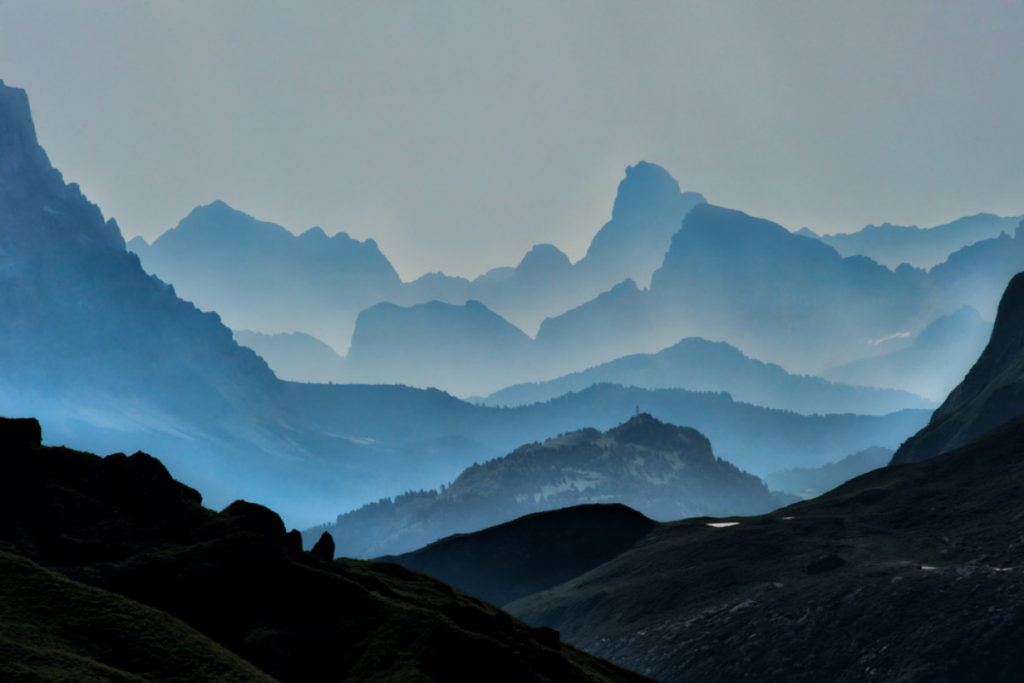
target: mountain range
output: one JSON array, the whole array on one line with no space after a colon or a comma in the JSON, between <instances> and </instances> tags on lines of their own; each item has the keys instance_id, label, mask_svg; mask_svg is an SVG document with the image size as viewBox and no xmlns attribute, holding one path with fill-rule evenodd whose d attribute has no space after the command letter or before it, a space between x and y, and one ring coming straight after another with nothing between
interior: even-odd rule
<instances>
[{"instance_id":1,"label":"mountain range","mask_svg":"<svg viewBox=\"0 0 1024 683\"><path fill-rule=\"evenodd\" d=\"M681 388L696 391L725 391L739 401L807 414L851 413L880 415L908 408L931 408L934 403L903 391L851 386L830 382L819 377L789 374L782 367L752 359L725 342L713 342L699 338L687 338L654 354L633 354L548 381L512 385L481 399L485 405L520 405L549 400L569 392L579 391L597 383L612 383L649 388ZM922 363L928 357L921 348ZM859 379L862 375L850 373L851 377Z\"/></svg>"},{"instance_id":2,"label":"mountain range","mask_svg":"<svg viewBox=\"0 0 1024 683\"><path fill-rule=\"evenodd\" d=\"M869 225L856 232L827 235L819 235L808 229L800 230L801 234L819 239L834 248L843 256L864 255L881 264L894 269L904 263L920 268L929 269L947 259L949 255L965 247L980 241L998 237L1003 233L1013 234L1024 216L1001 217L990 213L981 213L971 216L965 216L948 223L928 228L887 224Z\"/></svg>"},{"instance_id":3,"label":"mountain range","mask_svg":"<svg viewBox=\"0 0 1024 683\"><path fill-rule=\"evenodd\" d=\"M535 245L516 266L493 269L472 281L436 273L403 284L372 240L360 244L341 233L330 239L318 228L297 236L217 203L200 208L150 245L132 240L145 267L177 284L200 306L221 311L230 326L266 334L298 331L313 335L350 359L297 370L284 355L283 338L273 347L260 340L282 377L306 381L401 382L420 387L435 386L461 396L486 395L511 384L549 380L636 353L655 353L690 335L727 341L748 356L779 364L793 373L820 374L844 365L844 382L870 386L877 376L856 377L857 361L877 355L876 340L918 334L935 320L969 304L990 320L1005 283L1024 263L1012 232L1015 219L981 215L913 233L947 251L931 271L904 265L889 270L851 248L839 252L806 230L797 235L772 222L706 203L701 195L681 192L675 180L658 165L642 162L628 168L617 194L610 221L597 232L585 257L575 264L553 245ZM928 398L939 399L960 377L944 363ZM440 346L417 341L422 334L432 340L453 324ZM864 234L890 234L896 227L870 228ZM915 393L916 385L895 385L892 379L885 386ZM299 267L313 248L319 257L307 267ZM975 351L966 344L954 351L969 359ZM259 303L235 301L260 291Z\"/></svg>"},{"instance_id":4,"label":"mountain range","mask_svg":"<svg viewBox=\"0 0 1024 683\"><path fill-rule=\"evenodd\" d=\"M128 243L148 271L177 285L182 295L205 309L221 312L228 326L271 334L299 331L315 336L343 354L347 351L357 313L377 303L390 302L407 306L435 301L459 305L475 299L532 334L543 319L583 303L629 276L646 283L656 268L682 218L694 206L704 201L699 193L681 192L675 180L658 165L641 162L626 169L609 221L596 234L585 256L575 264L552 244L535 244L516 266L495 268L472 280L433 273L404 284L373 240L360 242L341 232L329 237L317 226L297 236L277 224L260 221L219 201L194 209L184 220L149 244L140 237Z\"/></svg>"},{"instance_id":5,"label":"mountain range","mask_svg":"<svg viewBox=\"0 0 1024 683\"><path fill-rule=\"evenodd\" d=\"M555 628L583 648L663 681L704 680L858 681L863 680L1016 680L1024 658L1016 644L1024 633L1023 538L1019 532L1024 500L1019 494L1024 477L1024 406L1013 401L1022 388L1024 276L1014 277L1001 300L990 343L930 424L904 445L889 466L872 470L819 497L758 516L721 519L695 518L651 527L624 527L629 514L620 510L618 527L635 529L608 540L607 560L585 565L567 579L546 563L514 564L511 571L495 574L492 549L529 547L531 537L551 537L567 527L566 512L545 513L473 534L457 536L390 560L419 568L500 603L530 624ZM606 519L613 511L572 510L572 524L593 546L602 546L599 534L587 533L587 515Z\"/></svg>"},{"instance_id":6,"label":"mountain range","mask_svg":"<svg viewBox=\"0 0 1024 683\"><path fill-rule=\"evenodd\" d=\"M506 410L472 405L441 392L400 387L301 384L279 381L260 357L237 343L215 312L203 312L177 296L175 288L143 270L137 257L126 250L119 228L54 169L37 141L25 92L0 86L0 152L0 365L0 413L38 416L52 444L71 443L101 453L144 449L159 452L172 474L200 486L211 503L222 507L238 496L272 505L296 526L309 526L373 500L450 481L469 465L506 454L517 446L589 425L604 430L618 424L639 406L659 419L696 428L715 443L716 454L757 475L789 467L820 465L873 445L895 447L925 422L927 411L904 411L880 417L845 415L810 417L738 403L725 394L599 386L542 404Z\"/></svg>"},{"instance_id":7,"label":"mountain range","mask_svg":"<svg viewBox=\"0 0 1024 683\"><path fill-rule=\"evenodd\" d=\"M759 479L714 456L709 440L694 429L666 424L643 412L604 433L590 427L521 447L506 456L467 468L450 484L438 490L414 492L374 503L337 517L333 524L314 527L303 532L308 545L325 530L335 539L337 554L349 557L368 557L405 552L451 534L474 531L531 513L589 503L623 503L651 518L665 521L689 516L761 513L779 506L780 502Z\"/></svg>"}]
</instances>

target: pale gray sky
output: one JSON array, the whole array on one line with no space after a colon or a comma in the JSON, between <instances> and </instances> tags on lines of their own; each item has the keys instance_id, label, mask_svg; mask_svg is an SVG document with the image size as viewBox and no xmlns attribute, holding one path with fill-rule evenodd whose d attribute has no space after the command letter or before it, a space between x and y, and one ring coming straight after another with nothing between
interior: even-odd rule
<instances>
[{"instance_id":1,"label":"pale gray sky","mask_svg":"<svg viewBox=\"0 0 1024 683\"><path fill-rule=\"evenodd\" d=\"M121 226L127 238L139 234L151 240L199 205L216 199L299 232L313 225L375 239L405 279L433 270L470 276L517 261L534 242L552 242L576 260L607 217L625 166L642 159L662 164L688 189L703 192L709 200L796 227L842 233L883 221L931 225L977 211L1024 214L1024 1L610 2L274 2L255 0L0 0L0 78L29 92L40 140L56 166Z\"/></svg>"}]
</instances>

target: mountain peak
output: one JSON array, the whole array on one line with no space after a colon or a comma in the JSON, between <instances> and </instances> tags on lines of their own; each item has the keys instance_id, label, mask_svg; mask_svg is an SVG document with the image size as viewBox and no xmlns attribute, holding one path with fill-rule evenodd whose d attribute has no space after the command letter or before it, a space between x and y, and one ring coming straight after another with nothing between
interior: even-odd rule
<instances>
[{"instance_id":1,"label":"mountain peak","mask_svg":"<svg viewBox=\"0 0 1024 683\"><path fill-rule=\"evenodd\" d=\"M627 166L624 179L620 182L612 213L613 220L625 217L626 215L647 210L651 206L673 201L681 194L678 182L662 166L644 161L640 161L633 166Z\"/></svg>"},{"instance_id":2,"label":"mountain peak","mask_svg":"<svg viewBox=\"0 0 1024 683\"><path fill-rule=\"evenodd\" d=\"M39 144L33 122L27 93L22 89L8 86L0 79L0 185L4 195L20 197L29 194L25 188L43 186L50 193L63 189L62 177L52 166L45 152Z\"/></svg>"}]
</instances>

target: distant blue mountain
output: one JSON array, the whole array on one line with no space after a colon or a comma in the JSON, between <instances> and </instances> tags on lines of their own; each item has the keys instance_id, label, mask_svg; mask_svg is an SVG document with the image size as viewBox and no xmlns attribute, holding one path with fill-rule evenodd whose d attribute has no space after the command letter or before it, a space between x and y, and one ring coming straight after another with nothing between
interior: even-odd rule
<instances>
[{"instance_id":1,"label":"distant blue mountain","mask_svg":"<svg viewBox=\"0 0 1024 683\"><path fill-rule=\"evenodd\" d=\"M816 236L811 230L806 232L833 247L843 256L864 255L883 265L894 268L905 262L919 268L928 269L946 260L950 254L979 241L997 237L1002 233L1012 234L1024 216L1001 217L990 213L981 213L971 216L966 216L945 224L923 229L916 226L903 226L886 223L879 225L869 225L854 233Z\"/></svg>"},{"instance_id":2,"label":"distant blue mountain","mask_svg":"<svg viewBox=\"0 0 1024 683\"><path fill-rule=\"evenodd\" d=\"M147 270L174 284L178 293L205 309L218 311L230 327L267 333L303 331L318 337L342 352L348 347L354 316L365 307L398 295L402 282L373 240L358 241L341 232L329 238L318 226L297 236L277 224L260 221L219 201L195 209L175 227L144 248L137 239L130 243Z\"/></svg>"},{"instance_id":3,"label":"distant blue mountain","mask_svg":"<svg viewBox=\"0 0 1024 683\"><path fill-rule=\"evenodd\" d=\"M976 310L967 305L952 313L938 318L910 340L906 346L880 355L848 363L825 371L823 376L834 381L875 387L902 388L940 402L962 379L987 343L993 324L982 319Z\"/></svg>"},{"instance_id":4,"label":"distant blue mountain","mask_svg":"<svg viewBox=\"0 0 1024 683\"><path fill-rule=\"evenodd\" d=\"M346 363L348 381L414 385L422 387L436 386L463 395L485 392L522 374L530 358L531 342L529 337L479 302L470 301L460 306L435 301L406 307L384 302L360 312Z\"/></svg>"},{"instance_id":5,"label":"distant blue mountain","mask_svg":"<svg viewBox=\"0 0 1024 683\"><path fill-rule=\"evenodd\" d=\"M790 374L778 365L764 363L747 357L725 342L713 342L698 338L688 338L654 354L637 354L624 357L552 380L511 386L487 396L482 402L488 405L521 405L548 400L572 391L579 391L597 383L610 383L647 388L680 388L697 391L725 391L738 401L803 413L852 413L880 415L906 408L932 408L937 404L904 391L876 389L837 384L818 377Z\"/></svg>"},{"instance_id":6,"label":"distant blue mountain","mask_svg":"<svg viewBox=\"0 0 1024 683\"><path fill-rule=\"evenodd\" d=\"M233 334L237 343L252 349L270 365L277 377L284 380L306 382L337 381L345 381L346 376L345 360L330 346L310 335L298 332L292 333L266 334L244 330L235 330Z\"/></svg>"}]
</instances>

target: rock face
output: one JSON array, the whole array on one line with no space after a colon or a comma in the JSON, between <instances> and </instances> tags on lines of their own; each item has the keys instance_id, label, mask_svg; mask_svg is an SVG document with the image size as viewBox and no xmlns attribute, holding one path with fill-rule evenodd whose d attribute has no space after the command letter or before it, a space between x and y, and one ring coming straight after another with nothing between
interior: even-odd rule
<instances>
[{"instance_id":1,"label":"rock face","mask_svg":"<svg viewBox=\"0 0 1024 683\"><path fill-rule=\"evenodd\" d=\"M936 410L927 426L901 446L894 456L891 463L898 464L921 461L962 445L1024 412L1024 304L1024 274L1017 274L1009 283L1001 300L990 340L979 358L961 384L954 389L943 404Z\"/></svg>"},{"instance_id":2,"label":"rock face","mask_svg":"<svg viewBox=\"0 0 1024 683\"><path fill-rule=\"evenodd\" d=\"M667 520L699 515L756 513L774 508L778 503L760 480L712 454L711 444L699 431L662 422L647 414L640 414L604 433L594 429L577 430L542 442L523 446L506 456L466 469L444 490L412 493L365 507L341 516L329 528L343 554L370 556L405 551L453 533L474 531L534 512L590 503L623 503L654 519ZM323 527L307 530L306 537L312 541Z\"/></svg>"},{"instance_id":3,"label":"rock face","mask_svg":"<svg viewBox=\"0 0 1024 683\"><path fill-rule=\"evenodd\" d=\"M202 507L197 492L171 478L159 461L145 454L100 457L67 449L10 444L18 439L18 425L0 421L0 565L3 569L0 621L5 652L26 656L0 657L0 678L19 681L39 667L42 679L103 679L299 681L348 680L638 681L647 680L557 642L550 630L538 631L483 602L400 567L352 561L327 562L311 553L296 553L278 515L263 507L238 500L219 514ZM59 567L61 576L42 567Z\"/></svg>"}]
</instances>

